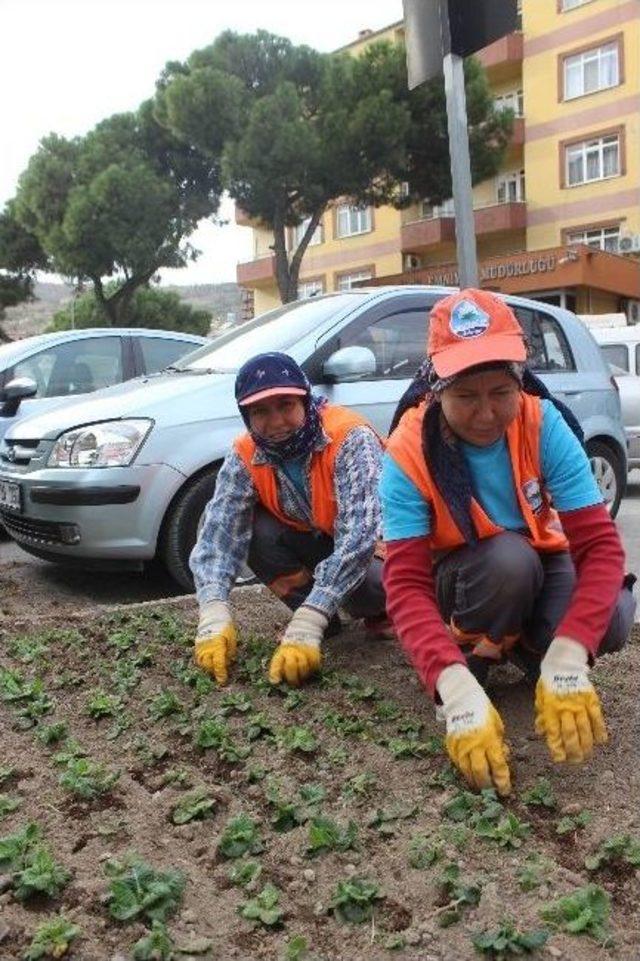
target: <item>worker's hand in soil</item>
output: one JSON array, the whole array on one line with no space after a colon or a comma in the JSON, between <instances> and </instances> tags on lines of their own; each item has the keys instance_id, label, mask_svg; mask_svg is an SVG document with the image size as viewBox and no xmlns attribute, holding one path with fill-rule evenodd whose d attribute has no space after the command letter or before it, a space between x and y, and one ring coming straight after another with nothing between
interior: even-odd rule
<instances>
[{"instance_id":1,"label":"worker's hand in soil","mask_svg":"<svg viewBox=\"0 0 640 961\"><path fill-rule=\"evenodd\" d=\"M284 681L293 686L299 686L310 676L318 671L321 665L321 656L320 645L329 620L323 613L306 605L301 605L294 614L271 661L269 672L269 681L275 685Z\"/></svg>"},{"instance_id":2,"label":"worker's hand in soil","mask_svg":"<svg viewBox=\"0 0 640 961\"><path fill-rule=\"evenodd\" d=\"M553 760L557 762L581 763L591 756L594 744L604 744L607 740L607 732L598 696L588 677L588 652L583 645L568 638L557 637L552 642L541 664L535 699L535 722L536 732L544 736Z\"/></svg>"},{"instance_id":3,"label":"worker's hand in soil","mask_svg":"<svg viewBox=\"0 0 640 961\"><path fill-rule=\"evenodd\" d=\"M451 760L473 788L481 789L494 787L500 796L508 795L512 789L508 760L509 751L504 736L504 726L501 718L481 686L468 668L461 664L453 664L443 670L438 678L436 687L442 701L446 721L447 733L445 742L447 751Z\"/></svg>"},{"instance_id":4,"label":"worker's hand in soil","mask_svg":"<svg viewBox=\"0 0 640 961\"><path fill-rule=\"evenodd\" d=\"M228 682L228 668L235 658L237 647L237 635L227 603L222 601L213 601L201 605L200 616L195 644L195 660L199 667L213 675L217 683L222 685Z\"/></svg>"}]
</instances>

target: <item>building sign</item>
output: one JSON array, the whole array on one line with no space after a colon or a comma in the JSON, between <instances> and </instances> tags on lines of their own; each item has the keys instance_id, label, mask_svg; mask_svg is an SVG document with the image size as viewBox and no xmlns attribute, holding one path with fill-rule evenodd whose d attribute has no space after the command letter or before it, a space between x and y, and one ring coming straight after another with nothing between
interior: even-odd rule
<instances>
[{"instance_id":1,"label":"building sign","mask_svg":"<svg viewBox=\"0 0 640 961\"><path fill-rule=\"evenodd\" d=\"M556 254L550 254L539 256L524 256L520 259L512 260L507 263L480 265L480 282L488 282L510 278L521 277L549 272L555 270L558 264ZM453 267L449 270L427 271L421 271L421 281L428 284L443 286L457 286L459 281L457 268Z\"/></svg>"}]
</instances>

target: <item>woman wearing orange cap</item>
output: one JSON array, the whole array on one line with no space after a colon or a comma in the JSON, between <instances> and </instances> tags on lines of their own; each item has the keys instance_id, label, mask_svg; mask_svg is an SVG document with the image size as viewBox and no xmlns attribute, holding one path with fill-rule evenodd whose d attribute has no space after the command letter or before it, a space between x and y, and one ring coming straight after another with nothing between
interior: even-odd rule
<instances>
[{"instance_id":1,"label":"woman wearing orange cap","mask_svg":"<svg viewBox=\"0 0 640 961\"><path fill-rule=\"evenodd\" d=\"M511 785L503 723L484 690L490 665L509 657L536 683L536 730L545 736L554 761L583 762L607 736L598 696L587 675L594 656L622 648L634 623L633 575L624 576L624 555L619 538L593 477L576 420L525 367L526 350L522 331L511 309L497 295L469 288L439 301L431 312L427 361L399 406L385 456L380 488L387 555L384 574L388 610L403 646L429 692L443 703L449 756L474 787L495 786L500 794L509 794Z\"/></svg>"}]
</instances>

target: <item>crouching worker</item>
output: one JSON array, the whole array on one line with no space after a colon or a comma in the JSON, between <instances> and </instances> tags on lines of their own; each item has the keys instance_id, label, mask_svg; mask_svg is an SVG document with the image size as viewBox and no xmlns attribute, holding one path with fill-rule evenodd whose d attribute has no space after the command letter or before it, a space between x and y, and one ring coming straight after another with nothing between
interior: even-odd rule
<instances>
[{"instance_id":1,"label":"crouching worker","mask_svg":"<svg viewBox=\"0 0 640 961\"><path fill-rule=\"evenodd\" d=\"M201 613L194 655L199 666L212 673L219 684L227 683L229 666L235 657L237 638L228 603L229 594L245 560L257 577L294 612L271 662L268 679L273 683L284 681L296 686L320 668L322 639L341 630L337 608L342 605L352 617L363 618L371 635L388 631L382 582L382 561L373 556L380 530L380 512L377 491L383 444L362 416L312 395L308 378L291 357L276 352L260 354L243 365L236 378L235 396L248 431L237 438L218 475L214 496L207 506L202 530L190 559Z\"/></svg>"},{"instance_id":2,"label":"crouching worker","mask_svg":"<svg viewBox=\"0 0 640 961\"><path fill-rule=\"evenodd\" d=\"M503 722L484 689L490 667L509 657L535 682L535 726L556 762L582 763L608 737L599 699L588 673L595 656L619 650L626 642L634 620L633 575L624 576L624 556L619 537L594 480L575 419L524 366L526 351L521 329L509 306L490 292L467 289L439 301L430 313L427 361L400 404L384 458L381 489L386 556L384 576L388 610L402 644L428 691L443 705L448 756L475 788L494 786L501 795L510 793L511 783Z\"/></svg>"}]
</instances>

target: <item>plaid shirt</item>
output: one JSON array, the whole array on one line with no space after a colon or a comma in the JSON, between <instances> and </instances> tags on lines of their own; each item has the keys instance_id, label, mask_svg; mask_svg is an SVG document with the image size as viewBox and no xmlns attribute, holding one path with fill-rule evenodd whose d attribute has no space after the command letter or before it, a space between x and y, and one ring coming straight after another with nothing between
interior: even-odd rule
<instances>
[{"instance_id":1,"label":"plaid shirt","mask_svg":"<svg viewBox=\"0 0 640 961\"><path fill-rule=\"evenodd\" d=\"M354 427L346 437L336 457L334 478L337 506L333 553L315 567L313 586L306 602L331 617L343 599L357 587L367 572L380 531L381 521L377 488L383 452L379 441L373 431L366 427ZM223 463L218 475L214 495L207 506L201 533L189 559L199 603L227 599L242 565L246 561L252 534L253 513L258 497L251 478L237 452L233 449ZM310 486L310 455L304 473L306 495L304 499L283 471L274 465L281 507L287 516L312 526ZM331 440L324 433L314 450L323 450ZM253 458L256 464L269 463L258 448Z\"/></svg>"}]
</instances>

